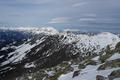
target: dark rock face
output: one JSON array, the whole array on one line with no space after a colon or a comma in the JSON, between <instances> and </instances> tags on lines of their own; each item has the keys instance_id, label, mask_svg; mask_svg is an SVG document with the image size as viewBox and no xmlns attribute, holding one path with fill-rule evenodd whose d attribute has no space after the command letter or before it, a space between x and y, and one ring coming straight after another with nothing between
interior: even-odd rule
<instances>
[{"instance_id":1,"label":"dark rock face","mask_svg":"<svg viewBox=\"0 0 120 80\"><path fill-rule=\"evenodd\" d=\"M80 70L76 71L73 73L73 78L79 75L80 74Z\"/></svg>"},{"instance_id":2,"label":"dark rock face","mask_svg":"<svg viewBox=\"0 0 120 80\"><path fill-rule=\"evenodd\" d=\"M111 73L108 77L109 77L109 80L112 80L116 78L120 78L120 69L118 70L116 70Z\"/></svg>"},{"instance_id":3,"label":"dark rock face","mask_svg":"<svg viewBox=\"0 0 120 80\"><path fill-rule=\"evenodd\" d=\"M115 50L118 52L120 52L120 42L116 45Z\"/></svg>"},{"instance_id":4,"label":"dark rock face","mask_svg":"<svg viewBox=\"0 0 120 80\"><path fill-rule=\"evenodd\" d=\"M106 80L106 78L104 76L98 75L96 76L96 80Z\"/></svg>"},{"instance_id":5,"label":"dark rock face","mask_svg":"<svg viewBox=\"0 0 120 80\"><path fill-rule=\"evenodd\" d=\"M49 36L45 37L45 40L40 44L31 49L31 51L25 56L27 56L25 60L23 61L27 62L31 62L35 61L36 64L42 68L46 67L48 67L46 66L51 67L57 64L62 61L67 60L72 56L71 53L72 55L71 51L70 53L71 49L73 46L68 44L68 45L62 43L61 39L60 38L62 37L55 35L53 36ZM39 51L36 51L37 50Z\"/></svg>"}]
</instances>

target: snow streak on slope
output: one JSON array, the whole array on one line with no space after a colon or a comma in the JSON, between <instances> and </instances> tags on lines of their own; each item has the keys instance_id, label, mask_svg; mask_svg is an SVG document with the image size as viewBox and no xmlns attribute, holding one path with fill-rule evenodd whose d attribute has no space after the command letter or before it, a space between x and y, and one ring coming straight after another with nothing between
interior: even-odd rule
<instances>
[{"instance_id":1,"label":"snow streak on slope","mask_svg":"<svg viewBox=\"0 0 120 80\"><path fill-rule=\"evenodd\" d=\"M6 61L1 64L2 66L10 63L14 63L22 60L25 56L30 50L31 49L39 44L43 41L44 41L44 38L42 38L38 41L37 39L37 43L36 43L32 45L31 46L28 42L27 44L25 43L17 47L15 51L10 53L8 57L12 55L14 56L10 58Z\"/></svg>"}]
</instances>

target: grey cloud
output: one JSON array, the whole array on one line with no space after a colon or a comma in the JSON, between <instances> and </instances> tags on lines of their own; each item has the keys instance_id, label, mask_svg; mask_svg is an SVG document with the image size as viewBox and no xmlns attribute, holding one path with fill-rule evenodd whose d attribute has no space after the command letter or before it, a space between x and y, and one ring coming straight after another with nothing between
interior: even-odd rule
<instances>
[{"instance_id":1,"label":"grey cloud","mask_svg":"<svg viewBox=\"0 0 120 80\"><path fill-rule=\"evenodd\" d=\"M84 6L88 4L87 2L79 2L81 3L76 3L71 6L73 7L77 7Z\"/></svg>"},{"instance_id":2,"label":"grey cloud","mask_svg":"<svg viewBox=\"0 0 120 80\"><path fill-rule=\"evenodd\" d=\"M52 20L48 23L66 23L70 22L70 18L66 17L57 17L59 18L55 18L51 19Z\"/></svg>"}]
</instances>

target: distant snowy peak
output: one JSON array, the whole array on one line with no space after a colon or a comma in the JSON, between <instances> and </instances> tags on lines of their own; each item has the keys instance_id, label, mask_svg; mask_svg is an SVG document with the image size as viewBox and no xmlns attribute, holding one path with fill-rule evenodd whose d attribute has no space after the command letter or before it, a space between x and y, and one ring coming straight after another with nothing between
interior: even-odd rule
<instances>
[{"instance_id":1,"label":"distant snowy peak","mask_svg":"<svg viewBox=\"0 0 120 80\"><path fill-rule=\"evenodd\" d=\"M0 27L1 30L7 30L20 31L30 32L36 34L38 34L43 33L52 35L60 33L57 31L57 30L51 27L44 27L40 28L36 27L13 27L15 28L11 27Z\"/></svg>"},{"instance_id":2,"label":"distant snowy peak","mask_svg":"<svg viewBox=\"0 0 120 80\"><path fill-rule=\"evenodd\" d=\"M38 30L42 30L37 32L39 33L40 31L40 33L44 32L42 33L53 34L58 34L60 32L55 29L51 27L46 27L48 28L42 28Z\"/></svg>"}]
</instances>

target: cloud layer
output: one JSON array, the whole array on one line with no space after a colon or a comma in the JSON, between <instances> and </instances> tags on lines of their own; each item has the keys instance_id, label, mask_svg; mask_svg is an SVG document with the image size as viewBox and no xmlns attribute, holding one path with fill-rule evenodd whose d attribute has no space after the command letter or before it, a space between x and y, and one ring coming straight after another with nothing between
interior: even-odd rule
<instances>
[{"instance_id":1,"label":"cloud layer","mask_svg":"<svg viewBox=\"0 0 120 80\"><path fill-rule=\"evenodd\" d=\"M0 0L0 24L8 24L15 25L13 24L24 25L33 25L31 26L38 25L53 26L60 27L58 26L63 26L62 28L64 28L64 26L71 26L82 28L83 26L83 25L87 27L94 27L92 26L99 27L112 27L110 26L119 27L120 25L120 4L119 6L120 0Z\"/></svg>"},{"instance_id":2,"label":"cloud layer","mask_svg":"<svg viewBox=\"0 0 120 80\"><path fill-rule=\"evenodd\" d=\"M59 18L55 18L51 19L52 20L48 23L66 23L70 22L70 18L66 17L57 17Z\"/></svg>"}]
</instances>

